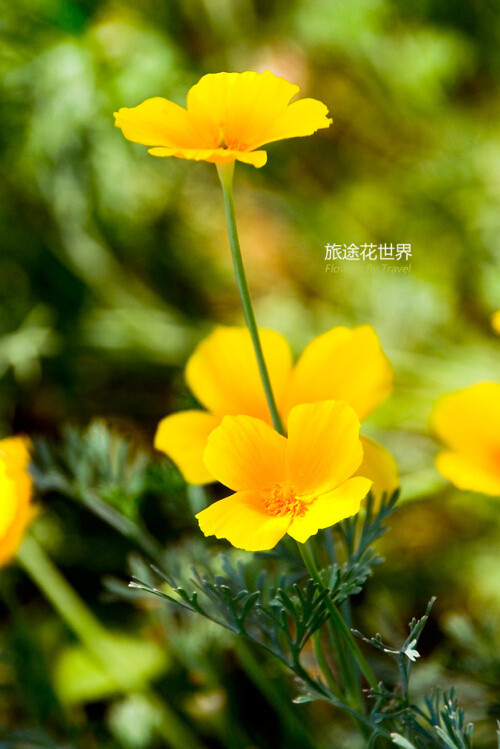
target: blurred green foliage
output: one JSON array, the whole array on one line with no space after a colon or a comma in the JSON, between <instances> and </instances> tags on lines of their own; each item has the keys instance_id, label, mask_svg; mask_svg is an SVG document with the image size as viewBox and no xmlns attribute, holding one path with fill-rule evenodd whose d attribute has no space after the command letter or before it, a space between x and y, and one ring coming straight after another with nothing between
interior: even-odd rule
<instances>
[{"instance_id":1,"label":"blurred green foliage","mask_svg":"<svg viewBox=\"0 0 500 749\"><path fill-rule=\"evenodd\" d=\"M499 240L500 106L500 12L493 0L171 0L167 2L108 0L17 0L2 7L0 227L4 249L0 256L0 431L57 434L63 422L85 427L94 416L103 416L126 432L149 457L155 425L163 415L190 402L180 371L195 343L216 323L241 324L242 318L232 276L219 185L212 165L150 158L144 147L127 142L113 126L112 111L160 94L184 105L187 90L206 72L268 68L302 86L302 93L328 103L333 127L310 138L271 144L268 165L261 170L237 166L236 200L242 245L260 324L284 332L298 352L315 335L336 324L373 324L396 369L394 396L369 420L368 429L397 455L403 478L403 499L426 498L401 507L383 544L388 560L360 602L356 616L390 641L435 592L439 596L427 641L428 666L421 666L422 682L457 683L470 717L479 719L477 746L493 746L491 719L500 715L500 688L496 632L500 615L498 504L450 489L433 470L434 443L427 430L429 414L436 396L480 380L498 378L498 340L491 331L490 314L500 306ZM153 747L161 717L155 705L139 695L88 704L70 712L60 706L49 665L54 654L72 646L71 638L16 567L2 572L3 621L0 635L5 655L0 677L6 696L0 723L25 734L9 746L59 745L93 747ZM171 622L166 627L174 661L159 690L200 732L208 747L292 746L290 736L220 634L208 633L204 624ZM124 575L126 553L136 547L53 487L36 530L66 575L104 621L135 629L144 612L100 600L102 574ZM138 501L143 523L162 545L196 534L191 511L201 497L186 492L172 466L156 462L125 496L129 515ZM325 243L412 243L411 273L399 275L345 261L339 274L325 272ZM322 726L325 745L354 748L350 733L322 704L299 708L307 724ZM286 684L275 664L264 662L272 682ZM239 700L263 716L260 730ZM111 486L106 498L121 501Z\"/></svg>"}]
</instances>

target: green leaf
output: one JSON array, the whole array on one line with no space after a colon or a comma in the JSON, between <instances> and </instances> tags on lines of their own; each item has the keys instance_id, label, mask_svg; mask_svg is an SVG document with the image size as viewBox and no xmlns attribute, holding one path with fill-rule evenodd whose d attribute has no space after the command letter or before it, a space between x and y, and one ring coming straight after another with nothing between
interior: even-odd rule
<instances>
[{"instance_id":1,"label":"green leaf","mask_svg":"<svg viewBox=\"0 0 500 749\"><path fill-rule=\"evenodd\" d=\"M318 697L311 694L303 694L294 698L292 701L295 704L302 704L307 703L318 700Z\"/></svg>"},{"instance_id":2,"label":"green leaf","mask_svg":"<svg viewBox=\"0 0 500 749\"><path fill-rule=\"evenodd\" d=\"M106 646L114 657L115 662L123 663L123 674L120 687L106 669L105 664L101 662L82 645L71 645L62 650L56 662L54 670L54 687L61 701L66 704L83 704L108 697L124 691L134 692L143 690L151 681L160 676L169 666L168 658L165 649L152 642L122 634L115 634L107 638Z\"/></svg>"},{"instance_id":3,"label":"green leaf","mask_svg":"<svg viewBox=\"0 0 500 749\"><path fill-rule=\"evenodd\" d=\"M456 749L459 745L450 738L442 728L435 726L435 730L438 735L446 745L450 749Z\"/></svg>"},{"instance_id":4,"label":"green leaf","mask_svg":"<svg viewBox=\"0 0 500 749\"><path fill-rule=\"evenodd\" d=\"M394 744L395 744L403 749L417 749L417 747L405 738L399 734L391 733L391 738Z\"/></svg>"}]
</instances>

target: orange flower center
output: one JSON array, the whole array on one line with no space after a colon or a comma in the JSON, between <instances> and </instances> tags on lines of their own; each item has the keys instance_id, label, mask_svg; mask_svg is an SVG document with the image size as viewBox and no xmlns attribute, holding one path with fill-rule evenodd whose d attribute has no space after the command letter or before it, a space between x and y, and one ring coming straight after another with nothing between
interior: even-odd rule
<instances>
[{"instance_id":1,"label":"orange flower center","mask_svg":"<svg viewBox=\"0 0 500 749\"><path fill-rule=\"evenodd\" d=\"M235 138L229 138L226 134L225 136L223 126L222 123L219 127L219 132L218 137L214 143L214 147L223 149L240 151L244 151L248 148L246 144L240 142Z\"/></svg>"},{"instance_id":2,"label":"orange flower center","mask_svg":"<svg viewBox=\"0 0 500 749\"><path fill-rule=\"evenodd\" d=\"M275 484L274 488L265 493L263 501L267 514L274 516L281 516L290 515L294 517L297 515L303 515L305 511L304 503L297 497L293 488L286 484Z\"/></svg>"}]
</instances>

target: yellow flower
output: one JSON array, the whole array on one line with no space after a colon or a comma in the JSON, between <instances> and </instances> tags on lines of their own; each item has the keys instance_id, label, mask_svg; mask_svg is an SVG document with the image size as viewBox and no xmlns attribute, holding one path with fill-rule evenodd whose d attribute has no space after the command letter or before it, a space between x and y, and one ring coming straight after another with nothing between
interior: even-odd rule
<instances>
[{"instance_id":1,"label":"yellow flower","mask_svg":"<svg viewBox=\"0 0 500 749\"><path fill-rule=\"evenodd\" d=\"M491 319L492 329L493 327L494 332L500 335L500 310L494 312Z\"/></svg>"},{"instance_id":2,"label":"yellow flower","mask_svg":"<svg viewBox=\"0 0 500 749\"><path fill-rule=\"evenodd\" d=\"M436 459L436 466L440 473L460 489L476 491L495 496L500 496L500 383L490 382L483 382L457 392L443 396L438 401L432 417L434 429L443 442L449 446L448 450L440 452Z\"/></svg>"},{"instance_id":3,"label":"yellow flower","mask_svg":"<svg viewBox=\"0 0 500 749\"><path fill-rule=\"evenodd\" d=\"M14 437L0 440L0 501L1 505L0 518L0 565L7 563L15 553L20 545L26 528L36 514L31 503L32 495L32 482L27 469L30 459L27 440L20 437Z\"/></svg>"},{"instance_id":4,"label":"yellow flower","mask_svg":"<svg viewBox=\"0 0 500 749\"><path fill-rule=\"evenodd\" d=\"M175 156L186 159L201 160L221 164L239 161L261 167L267 162L267 152L259 149L262 145L287 138L311 135L318 129L329 127L332 121L327 117L328 111L324 104L314 99L304 99L290 103L291 99L301 91L299 87L267 71L263 73L249 71L242 73L222 73L204 75L187 93L187 110L161 97L150 98L134 108L121 108L115 115L115 126L120 127L126 139L151 147L148 152L156 156Z\"/></svg>"},{"instance_id":5,"label":"yellow flower","mask_svg":"<svg viewBox=\"0 0 500 749\"><path fill-rule=\"evenodd\" d=\"M225 415L245 415L255 417L272 424L249 333L246 328L219 326L197 346L186 366L186 380L192 392L207 411L189 410L168 416L160 422L155 439L155 447L170 456L178 466L187 481L192 484L203 484L214 480L214 475L203 460L203 453L209 436ZM289 346L284 337L274 331L261 329L259 334L277 405L284 422L293 407L300 404L334 399L348 401L361 420L388 396L392 385L392 369L380 346L376 333L369 325L352 328L336 327L314 339L306 348L294 367ZM398 485L396 464L389 452L371 440L362 437L365 459L362 468L374 483L374 492L392 492Z\"/></svg>"},{"instance_id":6,"label":"yellow flower","mask_svg":"<svg viewBox=\"0 0 500 749\"><path fill-rule=\"evenodd\" d=\"M228 539L233 546L249 551L267 550L274 547L286 533L296 540L303 543L321 528L326 528L358 512L362 500L370 489L371 481L363 477L352 477L362 462L363 451L359 435L359 421L353 409L344 402L331 400L293 407L288 418L288 439L280 435L262 420L247 416L226 416L209 437L204 459L212 474L223 484L234 490L235 494L218 501L196 515L203 534Z\"/></svg>"}]
</instances>

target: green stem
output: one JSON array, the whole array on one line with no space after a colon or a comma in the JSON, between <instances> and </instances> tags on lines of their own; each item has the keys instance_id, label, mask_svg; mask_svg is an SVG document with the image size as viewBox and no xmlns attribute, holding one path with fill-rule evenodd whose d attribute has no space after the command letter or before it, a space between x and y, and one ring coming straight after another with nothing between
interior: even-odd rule
<instances>
[{"instance_id":1,"label":"green stem","mask_svg":"<svg viewBox=\"0 0 500 749\"><path fill-rule=\"evenodd\" d=\"M363 710L364 706L362 698L357 699L353 696L357 691L356 683L358 680L357 675L349 665L349 652L346 652L342 645L340 635L338 629L330 619L327 624L327 627L333 651L334 651L339 672L340 679L345 689L349 701L354 702ZM311 557L312 566L317 570L318 566L318 558L312 541L307 543L307 548Z\"/></svg>"},{"instance_id":2,"label":"green stem","mask_svg":"<svg viewBox=\"0 0 500 749\"><path fill-rule=\"evenodd\" d=\"M374 733L388 739L392 739L390 733L380 725L372 722L369 718L355 710L342 699L338 699L323 686L310 677L307 671L303 668L299 662L296 662L293 667L294 673L315 692L319 694L328 701L351 716L359 726L363 725L367 729L362 732L366 737L370 736Z\"/></svg>"},{"instance_id":3,"label":"green stem","mask_svg":"<svg viewBox=\"0 0 500 749\"><path fill-rule=\"evenodd\" d=\"M356 684L359 671L355 665L356 671L349 667L349 652L344 648L338 628L330 617L327 624L327 628L330 638L331 645L334 652L342 685L344 686L347 698L350 703L354 704L363 711L364 705L361 695L358 699ZM318 566L314 551L308 544L305 549L309 553L310 557L309 571L316 570Z\"/></svg>"},{"instance_id":4,"label":"green stem","mask_svg":"<svg viewBox=\"0 0 500 749\"><path fill-rule=\"evenodd\" d=\"M240 662L248 676L275 709L276 713L282 721L284 729L300 741L302 747L312 747L311 739L304 725L288 700L263 671L262 665L255 657L251 649L242 638L234 638L234 648Z\"/></svg>"},{"instance_id":5,"label":"green stem","mask_svg":"<svg viewBox=\"0 0 500 749\"><path fill-rule=\"evenodd\" d=\"M318 630L312 636L313 647L317 663L327 683L330 690L335 697L340 700L342 697L341 693L326 660L321 643L321 634Z\"/></svg>"},{"instance_id":6,"label":"green stem","mask_svg":"<svg viewBox=\"0 0 500 749\"><path fill-rule=\"evenodd\" d=\"M103 628L59 571L50 560L33 536L27 536L17 552L17 558L21 565L70 628L89 649L95 655L102 659L106 654L101 642L103 634Z\"/></svg>"},{"instance_id":7,"label":"green stem","mask_svg":"<svg viewBox=\"0 0 500 749\"><path fill-rule=\"evenodd\" d=\"M71 630L75 633L82 643L106 672L115 685L118 691L128 693L136 690L129 676L127 663L123 661L122 650L118 653L113 646L112 637L94 616L49 558L33 536L27 535L17 553L18 561ZM159 710L161 717L160 729L164 739L175 749L204 749L204 746L175 712L151 690L142 690L147 698Z\"/></svg>"},{"instance_id":8,"label":"green stem","mask_svg":"<svg viewBox=\"0 0 500 749\"><path fill-rule=\"evenodd\" d=\"M336 606L331 599L327 596L326 601L334 626L335 624L345 640L346 644L371 688L375 690L379 686L370 666L363 655L356 642L350 630L344 621ZM305 544L298 544L300 553L306 566L311 576L319 586L324 587L309 550Z\"/></svg>"},{"instance_id":9,"label":"green stem","mask_svg":"<svg viewBox=\"0 0 500 749\"><path fill-rule=\"evenodd\" d=\"M218 172L222 187L229 238L236 279L247 325L249 330L257 361L259 371L275 430L281 434L284 434L283 425L275 401L267 368L264 358L244 268L237 230L234 208L233 193L233 184L234 162L229 164L217 165Z\"/></svg>"},{"instance_id":10,"label":"green stem","mask_svg":"<svg viewBox=\"0 0 500 749\"><path fill-rule=\"evenodd\" d=\"M167 744L175 749L206 749L206 745L201 742L188 726L166 702L157 694L151 688L144 693L148 700L158 711L160 718L158 731Z\"/></svg>"},{"instance_id":11,"label":"green stem","mask_svg":"<svg viewBox=\"0 0 500 749\"><path fill-rule=\"evenodd\" d=\"M131 541L152 560L157 562L161 560L163 555L163 548L147 530L104 501L92 490L80 489L77 482L72 483L61 476L53 486L63 494L79 502L122 535Z\"/></svg>"},{"instance_id":12,"label":"green stem","mask_svg":"<svg viewBox=\"0 0 500 749\"><path fill-rule=\"evenodd\" d=\"M349 667L348 662L344 657L344 652L334 625L330 619L328 623L333 649L337 658L337 662L346 693L347 702L356 708L356 712L350 713L350 716L365 739L370 737L370 731L365 722L358 717L362 715L366 712L359 681L357 677L359 672L357 666L353 664L356 671ZM322 648L320 632L315 632L312 637L314 652L318 664L332 693L340 701L344 701L327 662Z\"/></svg>"},{"instance_id":13,"label":"green stem","mask_svg":"<svg viewBox=\"0 0 500 749\"><path fill-rule=\"evenodd\" d=\"M138 524L105 502L96 494L90 491L84 491L79 494L80 501L91 511L131 541L149 557L152 561L158 561L162 559L163 555L163 547L148 532L145 528L141 528Z\"/></svg>"},{"instance_id":14,"label":"green stem","mask_svg":"<svg viewBox=\"0 0 500 749\"><path fill-rule=\"evenodd\" d=\"M348 685L348 690L354 701L358 705L364 707L364 703L360 678L360 671L350 651L348 651L344 654L343 648L340 648L340 655L345 656L339 664L339 669L344 683ZM332 532L326 532L323 537L325 541L330 559L332 563L333 569L338 568L338 559ZM340 604L340 612L342 617L348 628L350 628L352 620L349 597ZM338 643L338 634L335 626L330 619L328 625L335 649L335 643ZM311 542L314 550L314 543L318 549L319 539L317 535ZM317 561L317 557L313 556L313 561Z\"/></svg>"}]
</instances>

